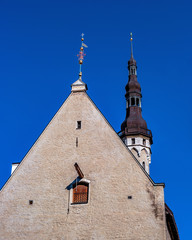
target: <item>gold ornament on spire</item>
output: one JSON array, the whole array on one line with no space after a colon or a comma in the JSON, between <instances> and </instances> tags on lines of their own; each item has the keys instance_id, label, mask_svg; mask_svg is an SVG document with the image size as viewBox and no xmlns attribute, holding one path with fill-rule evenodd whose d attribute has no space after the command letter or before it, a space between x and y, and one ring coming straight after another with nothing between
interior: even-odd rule
<instances>
[{"instance_id":1,"label":"gold ornament on spire","mask_svg":"<svg viewBox=\"0 0 192 240\"><path fill-rule=\"evenodd\" d=\"M132 35L132 33L130 33L130 41L132 41L133 40Z\"/></svg>"},{"instance_id":2,"label":"gold ornament on spire","mask_svg":"<svg viewBox=\"0 0 192 240\"><path fill-rule=\"evenodd\" d=\"M133 46L132 42L133 40L132 35L132 31L130 34L131 48L131 58L133 58Z\"/></svg>"},{"instance_id":3,"label":"gold ornament on spire","mask_svg":"<svg viewBox=\"0 0 192 240\"><path fill-rule=\"evenodd\" d=\"M84 47L88 48L86 47L89 47L83 42L84 40L84 35L82 32L81 37L81 41L82 41L79 53L77 56L78 56L79 63L80 65L79 78L81 81L82 75L81 66L83 63L84 57L86 54L84 52Z\"/></svg>"}]
</instances>

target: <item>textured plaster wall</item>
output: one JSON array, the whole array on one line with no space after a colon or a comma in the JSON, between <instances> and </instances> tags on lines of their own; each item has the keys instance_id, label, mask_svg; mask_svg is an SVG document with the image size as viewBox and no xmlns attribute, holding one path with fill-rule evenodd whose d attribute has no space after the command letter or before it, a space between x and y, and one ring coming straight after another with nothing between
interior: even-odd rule
<instances>
[{"instance_id":1,"label":"textured plaster wall","mask_svg":"<svg viewBox=\"0 0 192 240\"><path fill-rule=\"evenodd\" d=\"M39 239L46 240L100 239L157 240L166 239L166 232L164 208L164 191L163 186L154 186L126 147L84 92L78 92L71 94L21 163L13 173L11 177L0 193L0 240L35 240ZM70 205L70 192L67 188L78 176L74 166L74 162L78 163L86 178L90 183L89 200L88 204ZM76 124L78 120L82 120L82 130L76 130ZM29 205L29 200L33 200L33 205ZM76 147L76 138L78 138L78 147ZM132 195L132 199L127 198Z\"/></svg>"},{"instance_id":2,"label":"textured plaster wall","mask_svg":"<svg viewBox=\"0 0 192 240\"><path fill-rule=\"evenodd\" d=\"M137 147L133 147L132 146L131 151L138 160L140 163L142 167L143 165L143 161L145 164L145 170L149 175L150 170L149 163L149 156L146 150L147 149L142 149L140 153L138 152Z\"/></svg>"}]
</instances>

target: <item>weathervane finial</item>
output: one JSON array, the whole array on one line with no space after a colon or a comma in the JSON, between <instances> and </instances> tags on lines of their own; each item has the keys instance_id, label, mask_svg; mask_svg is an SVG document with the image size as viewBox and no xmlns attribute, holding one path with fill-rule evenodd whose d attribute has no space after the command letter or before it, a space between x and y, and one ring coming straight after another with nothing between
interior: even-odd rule
<instances>
[{"instance_id":1,"label":"weathervane finial","mask_svg":"<svg viewBox=\"0 0 192 240\"><path fill-rule=\"evenodd\" d=\"M130 34L131 48L131 58L133 58L133 47L132 42L133 40L132 35L132 31Z\"/></svg>"},{"instance_id":2,"label":"weathervane finial","mask_svg":"<svg viewBox=\"0 0 192 240\"><path fill-rule=\"evenodd\" d=\"M86 54L84 52L84 48L82 47L87 47L85 48L89 47L87 45L83 43L84 39L84 33L82 33L81 36L81 41L82 41L80 49L78 56L77 54L78 58L80 67L79 75L79 79L82 80L82 75L81 66L83 63L84 57Z\"/></svg>"}]
</instances>

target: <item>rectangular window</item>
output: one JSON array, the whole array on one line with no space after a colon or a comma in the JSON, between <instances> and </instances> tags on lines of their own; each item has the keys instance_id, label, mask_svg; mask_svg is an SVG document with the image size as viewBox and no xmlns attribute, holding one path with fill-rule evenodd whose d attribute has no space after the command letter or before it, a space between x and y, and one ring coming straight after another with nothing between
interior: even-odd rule
<instances>
[{"instance_id":1,"label":"rectangular window","mask_svg":"<svg viewBox=\"0 0 192 240\"><path fill-rule=\"evenodd\" d=\"M143 145L146 145L146 139L143 139Z\"/></svg>"},{"instance_id":2,"label":"rectangular window","mask_svg":"<svg viewBox=\"0 0 192 240\"><path fill-rule=\"evenodd\" d=\"M81 121L77 121L77 125L76 129L81 129Z\"/></svg>"},{"instance_id":3,"label":"rectangular window","mask_svg":"<svg viewBox=\"0 0 192 240\"><path fill-rule=\"evenodd\" d=\"M132 144L135 144L135 138L130 139L132 140Z\"/></svg>"},{"instance_id":4,"label":"rectangular window","mask_svg":"<svg viewBox=\"0 0 192 240\"><path fill-rule=\"evenodd\" d=\"M135 98L131 98L131 106L134 106L135 104Z\"/></svg>"},{"instance_id":5,"label":"rectangular window","mask_svg":"<svg viewBox=\"0 0 192 240\"><path fill-rule=\"evenodd\" d=\"M75 187L74 185L73 192L73 204L81 204L79 203L83 204L88 203L88 185L85 183L81 183L77 184Z\"/></svg>"}]
</instances>

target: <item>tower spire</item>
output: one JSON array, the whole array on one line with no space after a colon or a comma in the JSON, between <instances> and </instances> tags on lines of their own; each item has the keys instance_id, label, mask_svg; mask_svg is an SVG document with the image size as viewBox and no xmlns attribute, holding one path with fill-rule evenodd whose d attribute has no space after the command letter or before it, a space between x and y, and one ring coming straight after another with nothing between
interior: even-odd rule
<instances>
[{"instance_id":1,"label":"tower spire","mask_svg":"<svg viewBox=\"0 0 192 240\"><path fill-rule=\"evenodd\" d=\"M131 49L131 58L133 58L133 47L132 40L133 42L132 33L131 31L130 35Z\"/></svg>"},{"instance_id":2,"label":"tower spire","mask_svg":"<svg viewBox=\"0 0 192 240\"><path fill-rule=\"evenodd\" d=\"M133 57L132 33L130 33L131 49L131 57L128 62L128 67L129 75L128 82L125 88L126 92L125 96L126 100L126 115L125 119L121 125L121 129L120 136L128 148L134 153L136 157L147 172L149 173L149 165L151 161L151 153L152 135L151 131L147 127L147 122L142 118L141 101L142 97L140 84L137 80L137 66L136 61Z\"/></svg>"},{"instance_id":3,"label":"tower spire","mask_svg":"<svg viewBox=\"0 0 192 240\"><path fill-rule=\"evenodd\" d=\"M82 80L82 66L84 58L84 57L86 54L84 52L84 47L88 48L86 47L89 47L83 42L84 40L84 33L82 33L81 36L81 45L79 53L77 56L78 56L79 64L80 65L79 72L79 79Z\"/></svg>"}]
</instances>

